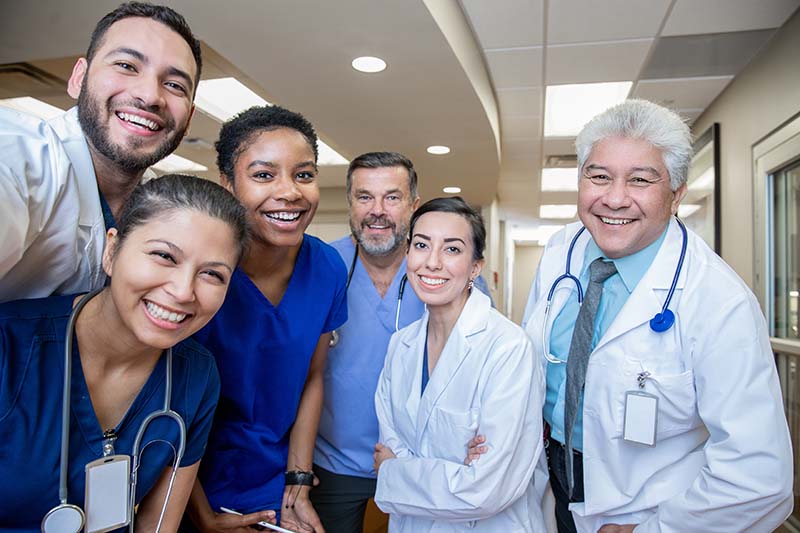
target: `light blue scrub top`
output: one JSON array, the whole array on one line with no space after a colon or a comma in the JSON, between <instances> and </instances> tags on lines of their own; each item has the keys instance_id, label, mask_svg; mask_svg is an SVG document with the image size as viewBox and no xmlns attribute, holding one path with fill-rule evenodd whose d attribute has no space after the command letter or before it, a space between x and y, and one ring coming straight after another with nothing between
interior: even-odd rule
<instances>
[{"instance_id":1,"label":"light blue scrub top","mask_svg":"<svg viewBox=\"0 0 800 533\"><path fill-rule=\"evenodd\" d=\"M618 272L605 281L596 317L592 345L592 350L612 323L634 289L649 268L666 236L666 229L658 239L643 249L629 256L613 260ZM544 410L544 417L551 427L551 437L564 444L566 437L564 431L564 414L566 383L566 364L558 364L548 363L546 375L546 394ZM575 323L580 309L577 300L577 292L573 286L573 293L554 321L550 339L550 354L563 361L567 360ZM584 291L588 290L589 280L589 264L599 257L606 258L592 238L587 245L579 278ZM583 392L581 392L573 433L573 449L582 450L583 437L582 428Z\"/></svg>"},{"instance_id":2,"label":"light blue scrub top","mask_svg":"<svg viewBox=\"0 0 800 533\"><path fill-rule=\"evenodd\" d=\"M361 262L357 260L347 293L347 322L338 329L339 343L329 351L324 377L324 400L315 451L315 464L329 471L339 474L368 478L376 477L373 468L373 451L379 435L378 424L374 404L374 397L390 338L395 332L395 321L400 282L406 271L405 259L382 299ZM401 329L423 316L424 307L410 286L406 284L401 306L399 325ZM331 243L348 267L352 264L355 248L351 238L347 236Z\"/></svg>"}]
</instances>

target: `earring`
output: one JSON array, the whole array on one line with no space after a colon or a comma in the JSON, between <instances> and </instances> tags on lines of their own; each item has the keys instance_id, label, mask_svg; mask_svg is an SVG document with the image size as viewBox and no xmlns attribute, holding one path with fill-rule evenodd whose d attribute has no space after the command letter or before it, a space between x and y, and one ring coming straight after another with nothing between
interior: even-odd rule
<instances>
[{"instance_id":1,"label":"earring","mask_svg":"<svg viewBox=\"0 0 800 533\"><path fill-rule=\"evenodd\" d=\"M469 281L467 288L471 291L473 289L474 285L474 278L471 278Z\"/></svg>"}]
</instances>

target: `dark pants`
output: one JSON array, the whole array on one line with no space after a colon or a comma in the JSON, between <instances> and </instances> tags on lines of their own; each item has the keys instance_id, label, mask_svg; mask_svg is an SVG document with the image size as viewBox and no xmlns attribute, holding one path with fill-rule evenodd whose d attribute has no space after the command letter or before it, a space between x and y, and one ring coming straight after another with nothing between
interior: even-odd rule
<instances>
[{"instance_id":1,"label":"dark pants","mask_svg":"<svg viewBox=\"0 0 800 533\"><path fill-rule=\"evenodd\" d=\"M573 498L569 498L565 459L566 449L560 442L552 438L547 440L547 456L551 487L555 497L555 508L556 520L559 533L577 533L576 527L568 506L570 502L580 502L584 501L582 456L579 452L573 451L573 467L574 479Z\"/></svg>"},{"instance_id":2,"label":"dark pants","mask_svg":"<svg viewBox=\"0 0 800 533\"><path fill-rule=\"evenodd\" d=\"M376 479L337 474L314 465L313 469L320 482L318 486L311 488L310 497L313 505L327 533L363 533L363 523L368 500L374 496L376 485Z\"/></svg>"}]
</instances>

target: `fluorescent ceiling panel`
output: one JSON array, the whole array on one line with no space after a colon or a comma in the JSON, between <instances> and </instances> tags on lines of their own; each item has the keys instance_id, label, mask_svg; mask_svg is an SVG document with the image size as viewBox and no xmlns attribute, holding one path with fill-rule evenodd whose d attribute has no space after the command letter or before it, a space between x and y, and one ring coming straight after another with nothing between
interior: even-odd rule
<instances>
[{"instance_id":1,"label":"fluorescent ceiling panel","mask_svg":"<svg viewBox=\"0 0 800 533\"><path fill-rule=\"evenodd\" d=\"M537 242L541 245L544 246L553 235L565 227L562 225L541 225L534 228L527 227L523 228L512 228L511 236L514 241L522 241Z\"/></svg>"},{"instance_id":2,"label":"fluorescent ceiling panel","mask_svg":"<svg viewBox=\"0 0 800 533\"><path fill-rule=\"evenodd\" d=\"M208 171L207 167L201 164L175 154L171 154L154 165L153 168L161 172L166 173L193 172L201 172Z\"/></svg>"},{"instance_id":3,"label":"fluorescent ceiling panel","mask_svg":"<svg viewBox=\"0 0 800 533\"><path fill-rule=\"evenodd\" d=\"M539 213L539 218L550 219L571 219L575 217L577 213L577 206L573 204L546 204L540 206Z\"/></svg>"},{"instance_id":4,"label":"fluorescent ceiling panel","mask_svg":"<svg viewBox=\"0 0 800 533\"><path fill-rule=\"evenodd\" d=\"M574 137L591 118L605 110L625 100L632 85L631 81L619 82L563 85L547 86L546 91L545 116L544 137Z\"/></svg>"},{"instance_id":5,"label":"fluorescent ceiling panel","mask_svg":"<svg viewBox=\"0 0 800 533\"><path fill-rule=\"evenodd\" d=\"M0 100L0 106L31 114L44 120L49 120L65 112L64 110L46 103L40 100L30 97L19 97L15 98L4 99Z\"/></svg>"},{"instance_id":6,"label":"fluorescent ceiling panel","mask_svg":"<svg viewBox=\"0 0 800 533\"><path fill-rule=\"evenodd\" d=\"M232 77L208 80L200 80L195 98L195 105L202 111L220 122L225 122L242 111L254 106L265 106L273 105ZM346 165L350 162L321 140L318 140L319 164L324 166L341 165Z\"/></svg>"},{"instance_id":7,"label":"fluorescent ceiling panel","mask_svg":"<svg viewBox=\"0 0 800 533\"><path fill-rule=\"evenodd\" d=\"M541 183L541 191L578 191L578 168L545 168L542 170Z\"/></svg>"}]
</instances>

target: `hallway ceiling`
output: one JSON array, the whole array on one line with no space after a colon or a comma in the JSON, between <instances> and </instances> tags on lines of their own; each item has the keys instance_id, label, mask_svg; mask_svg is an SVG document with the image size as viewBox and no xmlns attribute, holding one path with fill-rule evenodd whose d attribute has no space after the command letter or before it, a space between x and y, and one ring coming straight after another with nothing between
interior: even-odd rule
<instances>
[{"instance_id":1,"label":"hallway ceiling","mask_svg":"<svg viewBox=\"0 0 800 533\"><path fill-rule=\"evenodd\" d=\"M441 196L443 186L461 186L465 199L485 207L498 198L501 217L519 226L554 222L537 218L540 204L575 203L575 192L540 192L540 171L547 157L573 155L572 138L543 137L544 100L547 85L623 81L634 82L628 96L646 98L671 106L693 122L800 5L800 0L603 0L336 0L230 0L226 2L165 1L184 15L204 45L204 79L234 76L267 100L301 112L312 121L323 139L347 159L371 150L397 150L410 156L418 168L422 198ZM5 0L0 7L0 64L23 63L39 75L0 70L0 98L31 95L65 109L72 105L64 87L76 57L84 52L94 23L118 4L114 1ZM188 137L177 153L209 167L206 177L215 177L213 144L220 124L209 116L196 112ZM331 210L343 210L345 166L322 167L320 185ZM378 74L359 73L349 66L353 58L364 55L381 56L389 66ZM438 157L425 152L428 145L449 145L451 153Z\"/></svg>"}]
</instances>

